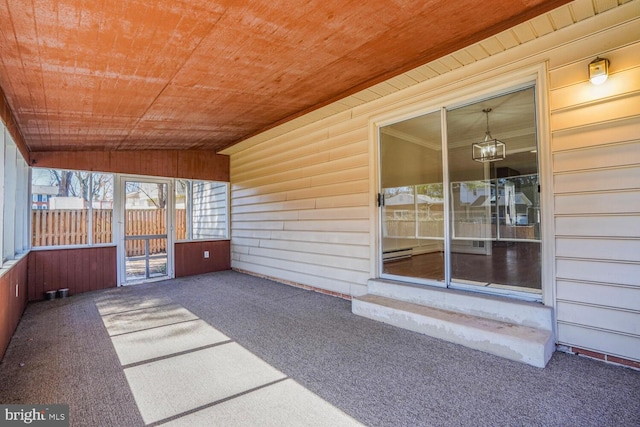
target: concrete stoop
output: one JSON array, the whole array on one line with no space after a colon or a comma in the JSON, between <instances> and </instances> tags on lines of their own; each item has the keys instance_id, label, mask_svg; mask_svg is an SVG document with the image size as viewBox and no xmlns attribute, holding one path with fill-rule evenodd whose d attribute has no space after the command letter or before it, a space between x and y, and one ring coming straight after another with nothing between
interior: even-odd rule
<instances>
[{"instance_id":1,"label":"concrete stoop","mask_svg":"<svg viewBox=\"0 0 640 427\"><path fill-rule=\"evenodd\" d=\"M370 280L368 287L368 294L352 299L352 313L365 317L492 354L538 367L544 367L551 357L555 349L555 339L552 326L552 310L538 303L531 303L460 291L403 284L381 280Z\"/></svg>"}]
</instances>

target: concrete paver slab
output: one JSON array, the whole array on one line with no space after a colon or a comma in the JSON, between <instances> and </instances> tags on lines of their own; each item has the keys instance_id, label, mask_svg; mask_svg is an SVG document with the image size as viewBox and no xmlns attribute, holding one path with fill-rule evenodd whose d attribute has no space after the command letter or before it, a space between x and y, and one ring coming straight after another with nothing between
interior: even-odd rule
<instances>
[{"instance_id":1,"label":"concrete paver slab","mask_svg":"<svg viewBox=\"0 0 640 427\"><path fill-rule=\"evenodd\" d=\"M123 366L194 349L227 341L228 337L201 320L194 320L125 334L112 337L112 341L121 363Z\"/></svg>"},{"instance_id":2,"label":"concrete paver slab","mask_svg":"<svg viewBox=\"0 0 640 427\"><path fill-rule=\"evenodd\" d=\"M293 380L287 379L236 398L177 419L162 425L174 427L187 427L208 425L233 426L250 426L273 427L292 426L321 427L362 426L362 424L319 397Z\"/></svg>"},{"instance_id":3,"label":"concrete paver slab","mask_svg":"<svg viewBox=\"0 0 640 427\"><path fill-rule=\"evenodd\" d=\"M110 336L112 336L144 330L156 327L169 325L198 319L199 318L186 309L180 306L174 304L129 311L107 315L103 315L102 318Z\"/></svg>"},{"instance_id":4,"label":"concrete paver slab","mask_svg":"<svg viewBox=\"0 0 640 427\"><path fill-rule=\"evenodd\" d=\"M286 376L236 343L230 343L125 369L125 374L143 419L147 424L168 418L212 403L284 378Z\"/></svg>"}]
</instances>

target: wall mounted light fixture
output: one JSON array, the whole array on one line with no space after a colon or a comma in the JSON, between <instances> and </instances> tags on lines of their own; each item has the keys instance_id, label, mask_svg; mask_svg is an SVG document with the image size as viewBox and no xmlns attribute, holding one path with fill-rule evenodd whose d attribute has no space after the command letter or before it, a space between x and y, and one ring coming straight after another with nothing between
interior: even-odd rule
<instances>
[{"instance_id":1,"label":"wall mounted light fixture","mask_svg":"<svg viewBox=\"0 0 640 427\"><path fill-rule=\"evenodd\" d=\"M482 110L486 115L487 126L484 141L472 144L472 156L473 160L483 163L501 160L505 159L505 144L497 139L492 137L489 128L489 114L492 110L490 107Z\"/></svg>"},{"instance_id":2,"label":"wall mounted light fixture","mask_svg":"<svg viewBox=\"0 0 640 427\"><path fill-rule=\"evenodd\" d=\"M592 61L589 65L589 78L592 84L597 85L604 83L608 77L609 59L597 57L596 59Z\"/></svg>"}]
</instances>

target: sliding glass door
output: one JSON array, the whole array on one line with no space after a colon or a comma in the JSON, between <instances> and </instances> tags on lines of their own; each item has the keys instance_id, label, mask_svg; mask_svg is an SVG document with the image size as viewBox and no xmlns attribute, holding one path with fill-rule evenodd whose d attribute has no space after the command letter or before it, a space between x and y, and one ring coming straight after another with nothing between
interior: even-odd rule
<instances>
[{"instance_id":1,"label":"sliding glass door","mask_svg":"<svg viewBox=\"0 0 640 427\"><path fill-rule=\"evenodd\" d=\"M466 288L498 293L513 292L541 293L541 263L540 204L534 87L530 87L480 101L439 110L380 128L380 181L382 276L442 286Z\"/></svg>"},{"instance_id":2,"label":"sliding glass door","mask_svg":"<svg viewBox=\"0 0 640 427\"><path fill-rule=\"evenodd\" d=\"M439 110L431 113L385 127L380 130L381 176L381 193L380 200L381 208L383 274L412 277L418 280L430 280L444 284L445 276L444 250L445 236L445 219L443 183L441 114Z\"/></svg>"}]
</instances>

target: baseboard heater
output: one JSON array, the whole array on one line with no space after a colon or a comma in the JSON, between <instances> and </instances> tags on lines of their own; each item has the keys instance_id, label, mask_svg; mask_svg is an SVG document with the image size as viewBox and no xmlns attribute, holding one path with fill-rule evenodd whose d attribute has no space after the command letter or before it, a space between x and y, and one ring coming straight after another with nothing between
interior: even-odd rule
<instances>
[{"instance_id":1,"label":"baseboard heater","mask_svg":"<svg viewBox=\"0 0 640 427\"><path fill-rule=\"evenodd\" d=\"M412 248L408 248L404 249L401 249L383 252L383 259L384 261L395 260L399 259L408 258L412 256Z\"/></svg>"}]
</instances>

